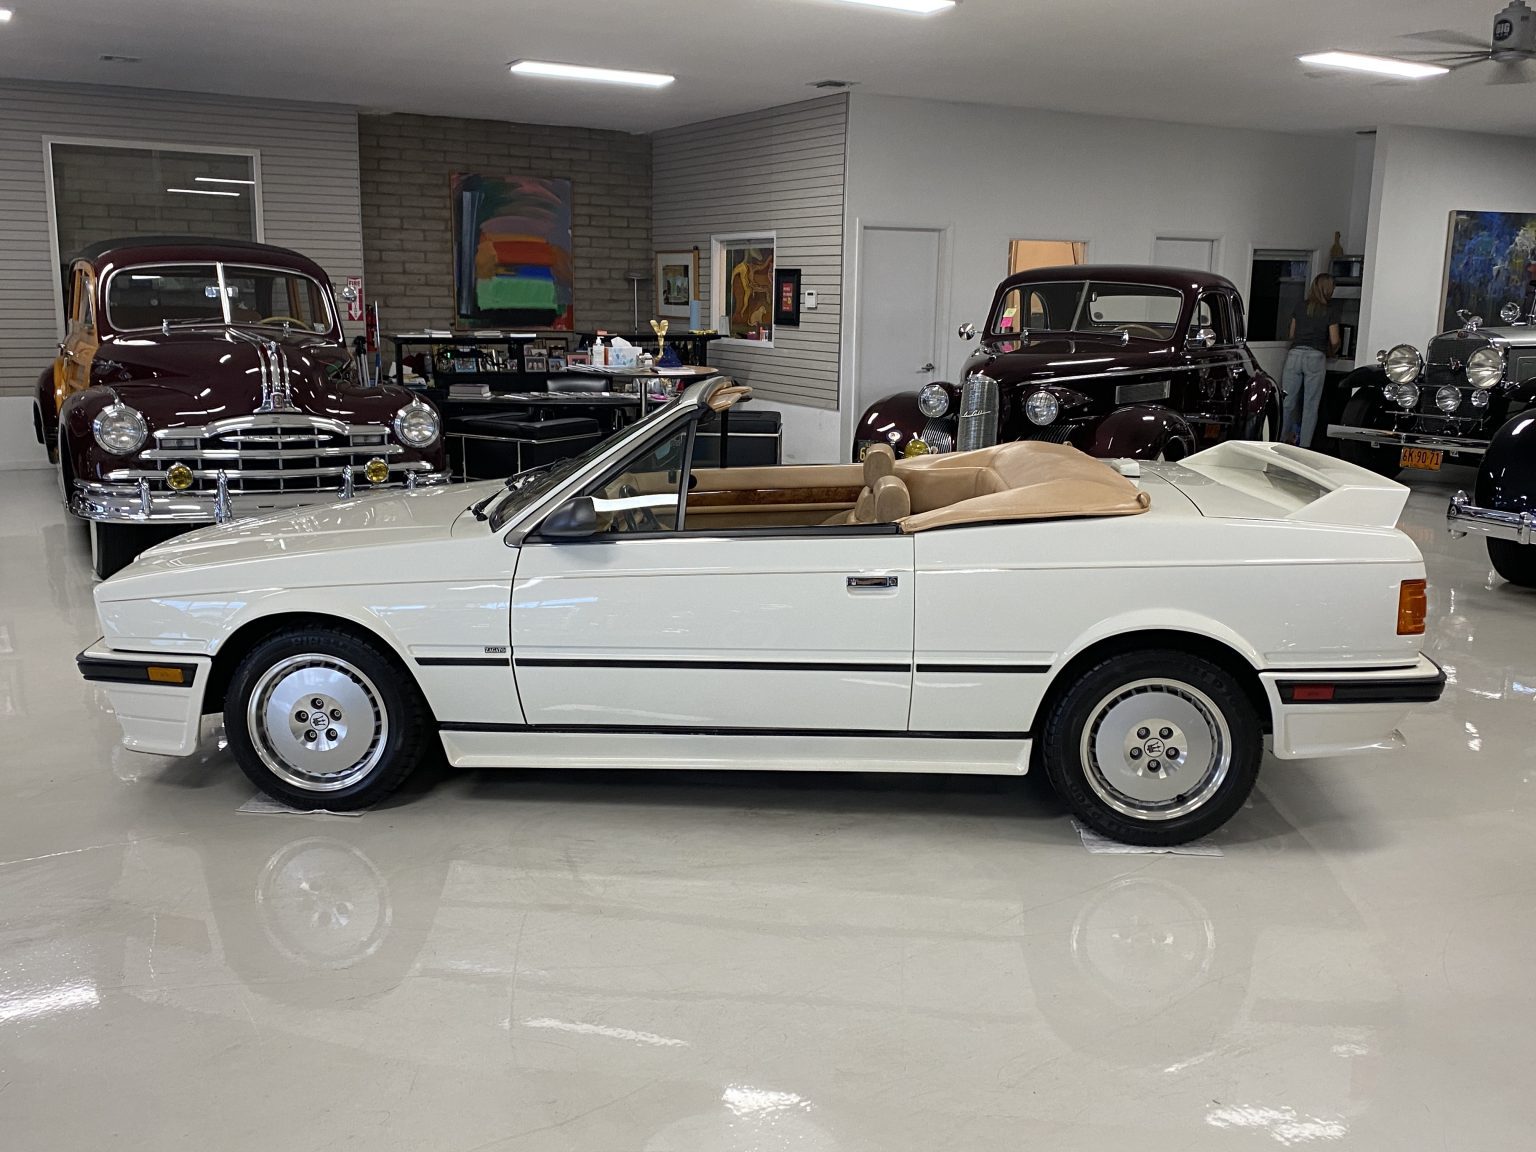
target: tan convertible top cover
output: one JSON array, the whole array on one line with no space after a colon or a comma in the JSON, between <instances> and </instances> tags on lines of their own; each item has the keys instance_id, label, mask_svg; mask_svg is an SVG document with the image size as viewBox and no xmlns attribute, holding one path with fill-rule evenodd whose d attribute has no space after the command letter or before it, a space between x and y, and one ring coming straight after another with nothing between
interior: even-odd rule
<instances>
[{"instance_id":1,"label":"tan convertible top cover","mask_svg":"<svg viewBox=\"0 0 1536 1152\"><path fill-rule=\"evenodd\" d=\"M1023 440L968 452L923 456L896 462L895 473L910 490L912 513L898 521L905 534L958 525L1018 520L1136 515L1150 508L1150 496L1106 463L1069 446Z\"/></svg>"}]
</instances>

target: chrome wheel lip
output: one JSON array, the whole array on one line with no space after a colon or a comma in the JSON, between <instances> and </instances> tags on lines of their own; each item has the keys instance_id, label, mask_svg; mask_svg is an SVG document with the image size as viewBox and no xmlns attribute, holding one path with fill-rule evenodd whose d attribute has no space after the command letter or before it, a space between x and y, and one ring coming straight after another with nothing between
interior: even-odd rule
<instances>
[{"instance_id":1,"label":"chrome wheel lip","mask_svg":"<svg viewBox=\"0 0 1536 1152\"><path fill-rule=\"evenodd\" d=\"M247 700L246 724L250 742L259 760L276 778L306 793L329 794L349 788L370 775L382 759L389 734L389 719L378 688L370 678L348 660L324 653L302 653L277 661L259 676ZM281 725L269 724L272 703L280 691L307 700L317 691L331 700L338 694L360 699L364 711L359 715L356 703L339 740L327 740L320 734L314 749L304 750L301 731L288 718L292 708L285 708ZM314 771L317 758L321 764L346 745L352 729L368 732L370 742L360 757L337 757L335 770Z\"/></svg>"},{"instance_id":2,"label":"chrome wheel lip","mask_svg":"<svg viewBox=\"0 0 1536 1152\"><path fill-rule=\"evenodd\" d=\"M1116 813L1139 821L1164 822L1183 817L1204 807L1218 791L1230 773L1234 746L1229 724L1219 707L1204 693L1188 683L1169 677L1150 677L1123 684L1106 693L1090 711L1079 742L1079 756L1085 779L1096 796ZM1202 720L1210 748L1193 786L1167 800L1141 799L1116 787L1098 753L1100 729L1115 707L1144 696L1145 724L1159 721L1160 704L1179 700ZM1127 749L1133 742L1137 724L1133 722L1124 729L1105 734L1104 743ZM1180 737L1191 743L1201 734L1182 730ZM1181 771L1193 766L1192 759L1186 755ZM1132 715L1136 714L1134 709L1121 716Z\"/></svg>"}]
</instances>

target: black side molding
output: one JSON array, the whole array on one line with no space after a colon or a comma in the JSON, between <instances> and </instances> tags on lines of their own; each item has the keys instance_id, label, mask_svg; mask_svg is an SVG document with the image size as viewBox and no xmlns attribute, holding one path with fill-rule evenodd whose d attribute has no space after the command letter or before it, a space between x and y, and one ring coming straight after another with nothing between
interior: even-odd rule
<instances>
[{"instance_id":1,"label":"black side molding","mask_svg":"<svg viewBox=\"0 0 1536 1152\"><path fill-rule=\"evenodd\" d=\"M850 729L813 729L678 725L547 725L462 721L445 721L438 724L439 731L512 734L600 735L657 734L703 736L777 736L887 740L896 739L1023 740L1032 739L1031 732L893 731Z\"/></svg>"},{"instance_id":2,"label":"black side molding","mask_svg":"<svg viewBox=\"0 0 1536 1152\"><path fill-rule=\"evenodd\" d=\"M95 682L142 684L164 687L191 687L195 680L196 666L192 664L144 659L122 660L88 657L82 652L76 658L77 667L85 680Z\"/></svg>"},{"instance_id":3,"label":"black side molding","mask_svg":"<svg viewBox=\"0 0 1536 1152\"><path fill-rule=\"evenodd\" d=\"M1441 699L1446 681L1446 674L1441 670L1435 676L1370 680L1293 679L1277 680L1277 689L1284 704L1317 705L1385 703L1431 703Z\"/></svg>"}]
</instances>

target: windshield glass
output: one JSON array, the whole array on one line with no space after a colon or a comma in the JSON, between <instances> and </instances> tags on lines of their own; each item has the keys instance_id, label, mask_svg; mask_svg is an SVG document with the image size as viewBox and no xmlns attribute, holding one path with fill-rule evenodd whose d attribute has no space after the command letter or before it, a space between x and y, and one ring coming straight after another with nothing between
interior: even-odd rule
<instances>
[{"instance_id":1,"label":"windshield glass","mask_svg":"<svg viewBox=\"0 0 1536 1152\"><path fill-rule=\"evenodd\" d=\"M1098 281L1071 281L1028 284L1008 289L1003 295L989 328L992 335L1016 335L1022 332L1126 333L1133 338L1167 341L1173 338L1183 303L1183 295L1176 289L1145 285Z\"/></svg>"},{"instance_id":2,"label":"windshield glass","mask_svg":"<svg viewBox=\"0 0 1536 1152\"><path fill-rule=\"evenodd\" d=\"M229 265L220 266L215 263L160 266L121 270L111 277L107 291L108 322L117 330L158 328L165 323L235 324L296 329L323 333L331 331L332 319L328 295L320 283L298 272Z\"/></svg>"}]
</instances>

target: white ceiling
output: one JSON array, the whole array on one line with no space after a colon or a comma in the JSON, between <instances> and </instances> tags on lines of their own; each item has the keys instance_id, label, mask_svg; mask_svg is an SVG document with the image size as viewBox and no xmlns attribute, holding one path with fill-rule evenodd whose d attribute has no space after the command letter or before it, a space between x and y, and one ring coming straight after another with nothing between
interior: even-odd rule
<instances>
[{"instance_id":1,"label":"white ceiling","mask_svg":"<svg viewBox=\"0 0 1536 1152\"><path fill-rule=\"evenodd\" d=\"M1385 51L1424 48L1403 34L1446 28L1485 38L1502 0L968 0L948 13L922 18L821 0L284 0L5 0L17 13L0 31L0 75L337 102L375 109L647 131L815 96L808 83L828 77L858 81L863 92L1283 130L1342 131L1399 123L1536 135L1536 85L1488 87L1481 67L1421 82L1385 82L1343 74L1310 77L1294 59L1299 53L1332 48ZM677 83L657 93L509 76L505 65L518 57L673 72ZM101 63L103 53L142 57L137 65Z\"/></svg>"}]
</instances>

